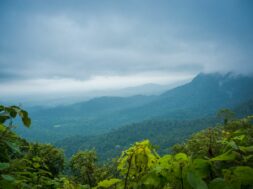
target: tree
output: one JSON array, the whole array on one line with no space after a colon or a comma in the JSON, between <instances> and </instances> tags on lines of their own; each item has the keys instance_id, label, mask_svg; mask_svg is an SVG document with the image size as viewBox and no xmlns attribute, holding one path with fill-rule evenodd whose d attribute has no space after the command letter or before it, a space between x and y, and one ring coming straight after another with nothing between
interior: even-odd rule
<instances>
[{"instance_id":1,"label":"tree","mask_svg":"<svg viewBox=\"0 0 253 189\"><path fill-rule=\"evenodd\" d=\"M218 111L217 116L218 118L223 119L223 122L225 126L227 123L235 118L235 113L232 111L228 109L222 109Z\"/></svg>"},{"instance_id":2,"label":"tree","mask_svg":"<svg viewBox=\"0 0 253 189\"><path fill-rule=\"evenodd\" d=\"M145 141L137 142L127 150L123 152L121 156L118 161L119 162L118 167L118 169L124 177L124 189L130 188L128 187L129 183L127 182L131 182L138 185L138 181L149 171L151 167L155 164L159 157L158 155L150 143L149 140L143 140Z\"/></svg>"},{"instance_id":3,"label":"tree","mask_svg":"<svg viewBox=\"0 0 253 189\"><path fill-rule=\"evenodd\" d=\"M37 157L40 158L42 163L41 166L43 166L45 170L49 171L52 175L52 177L54 177L58 176L60 172L64 169L64 155L62 150L55 147L49 144L39 144L35 143L37 144L30 144L28 153L26 154L26 158L31 160L35 158L33 157Z\"/></svg>"},{"instance_id":4,"label":"tree","mask_svg":"<svg viewBox=\"0 0 253 189\"><path fill-rule=\"evenodd\" d=\"M95 176L96 167L95 163L97 160L96 152L93 150L91 151L80 151L78 152L71 158L70 165L72 172L75 177L75 180L83 184L87 184L91 187L90 188L96 185L96 181Z\"/></svg>"},{"instance_id":5,"label":"tree","mask_svg":"<svg viewBox=\"0 0 253 189\"><path fill-rule=\"evenodd\" d=\"M29 127L31 123L31 119L29 117L27 112L19 107L15 106L11 106L7 107L2 105L0 105L0 158L0 186L7 188L13 187L15 179L13 174L14 173L10 172L11 166L11 161L21 156L22 156L21 151L22 146L24 146L28 144L25 140L22 139L14 133L12 132L12 128L14 128L13 120L18 116L21 118L22 122L25 127Z\"/></svg>"}]
</instances>

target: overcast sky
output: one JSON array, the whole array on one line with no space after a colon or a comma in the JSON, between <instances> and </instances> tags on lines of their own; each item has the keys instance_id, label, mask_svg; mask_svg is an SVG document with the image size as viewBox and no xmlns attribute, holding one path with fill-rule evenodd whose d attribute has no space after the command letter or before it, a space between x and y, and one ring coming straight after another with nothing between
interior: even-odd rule
<instances>
[{"instance_id":1,"label":"overcast sky","mask_svg":"<svg viewBox=\"0 0 253 189\"><path fill-rule=\"evenodd\" d=\"M2 99L9 97L39 98L46 95L52 95L78 93L82 94L90 91L108 89L115 89L144 84L148 83L169 84L190 79L200 72L233 72L247 74L253 73L253 1L249 0L174 0L117 0L113 1L107 0L52 0L0 0L0 95Z\"/></svg>"}]
</instances>

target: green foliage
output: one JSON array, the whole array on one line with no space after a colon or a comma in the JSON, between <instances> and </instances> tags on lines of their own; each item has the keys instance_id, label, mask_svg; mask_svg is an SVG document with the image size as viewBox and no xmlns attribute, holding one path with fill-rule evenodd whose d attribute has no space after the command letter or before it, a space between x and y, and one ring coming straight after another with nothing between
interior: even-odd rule
<instances>
[{"instance_id":1,"label":"green foliage","mask_svg":"<svg viewBox=\"0 0 253 189\"><path fill-rule=\"evenodd\" d=\"M237 154L233 151L228 151L211 159L209 160L214 161L231 161L236 159Z\"/></svg>"},{"instance_id":2,"label":"green foliage","mask_svg":"<svg viewBox=\"0 0 253 189\"><path fill-rule=\"evenodd\" d=\"M5 170L3 169L9 168L10 164L9 166L9 163L0 163L0 170Z\"/></svg>"},{"instance_id":3,"label":"green foliage","mask_svg":"<svg viewBox=\"0 0 253 189\"><path fill-rule=\"evenodd\" d=\"M64 155L62 150L55 147L49 144L30 144L29 146L29 150L26 155L26 158L29 159L34 159L36 156L36 158L41 160L42 163L40 165L44 167L46 169L51 173L53 177L57 176L63 171L64 167Z\"/></svg>"},{"instance_id":4,"label":"green foliage","mask_svg":"<svg viewBox=\"0 0 253 189\"><path fill-rule=\"evenodd\" d=\"M31 123L30 119L27 112L20 108L16 106L12 106L8 107L0 106L0 151L1 149L0 158L0 188L7 189L14 189L18 188L20 189L35 188L39 189L40 188L49 188L80 189L85 187L77 183L75 183L68 178L60 175L62 173L64 166L64 158L63 151L52 146L48 144L35 144L29 143L15 134L11 129L15 127L13 124L15 118L20 117L22 122L24 126L29 127Z\"/></svg>"},{"instance_id":5,"label":"green foliage","mask_svg":"<svg viewBox=\"0 0 253 189\"><path fill-rule=\"evenodd\" d=\"M218 111L217 116L219 118L223 120L224 125L228 124L227 123L235 118L235 113L228 109L222 109Z\"/></svg>"},{"instance_id":6,"label":"green foliage","mask_svg":"<svg viewBox=\"0 0 253 189\"><path fill-rule=\"evenodd\" d=\"M209 188L210 189L232 189L233 187L227 182L222 178L216 178L210 182L208 186Z\"/></svg>"},{"instance_id":7,"label":"green foliage","mask_svg":"<svg viewBox=\"0 0 253 189\"><path fill-rule=\"evenodd\" d=\"M191 186L192 188L197 189L208 189L207 185L196 172L192 171L191 171L189 172L188 172L187 176L187 180Z\"/></svg>"},{"instance_id":8,"label":"green foliage","mask_svg":"<svg viewBox=\"0 0 253 189\"><path fill-rule=\"evenodd\" d=\"M29 127L31 123L31 121L26 111L16 106L5 107L1 105L0 106L0 148L1 152L0 157L0 161L8 161L8 160L17 156L20 154L20 147L24 146L25 141L20 138L15 134L10 130L15 127L13 124L13 120L18 116L20 117L24 125L24 126Z\"/></svg>"},{"instance_id":9,"label":"green foliage","mask_svg":"<svg viewBox=\"0 0 253 189\"><path fill-rule=\"evenodd\" d=\"M144 148L137 147L143 145L151 146L147 140L137 143L122 153L122 155L119 160L119 165L118 167L121 172L123 180L114 188L148 188L156 188L197 189L220 189L218 188L229 189L249 188L253 187L253 152L252 148L253 144L253 133L252 116L251 116L238 120L231 120L223 126L220 125L214 128L207 129L197 133L190 138L186 143L174 147L174 154L166 155L160 157L154 153L153 156L153 162L147 169L147 156L140 155L142 160L139 166L134 165L137 163L131 159L135 156L144 153L151 153L151 150L136 150ZM137 168L142 167L141 170Z\"/></svg>"},{"instance_id":10,"label":"green foliage","mask_svg":"<svg viewBox=\"0 0 253 189\"><path fill-rule=\"evenodd\" d=\"M129 188L129 182L133 185L138 185L139 180L149 171L151 167L155 164L159 157L158 155L148 140L143 140L145 141L135 143L135 145L134 145L127 150L123 152L121 156L118 161L118 169L124 178L124 188Z\"/></svg>"},{"instance_id":11,"label":"green foliage","mask_svg":"<svg viewBox=\"0 0 253 189\"><path fill-rule=\"evenodd\" d=\"M11 129L15 127L13 124L13 119L14 119L18 116L20 117L24 125L24 126L29 127L31 123L31 121L29 117L27 112L20 108L16 106L5 107L1 105L0 108L0 152L1 150L0 157L0 186L2 186L5 188L13 188L16 184L18 182L14 176L14 173L10 171L12 168L12 161L15 161L15 159L22 156L21 153L23 146L27 144L27 143L11 131Z\"/></svg>"},{"instance_id":12,"label":"green foliage","mask_svg":"<svg viewBox=\"0 0 253 189\"><path fill-rule=\"evenodd\" d=\"M117 187L117 184L121 182L121 180L120 179L112 178L113 179L104 180L98 183L97 188L109 188L115 186L113 187Z\"/></svg>"},{"instance_id":13,"label":"green foliage","mask_svg":"<svg viewBox=\"0 0 253 189\"><path fill-rule=\"evenodd\" d=\"M16 118L17 114L21 118L24 125L24 126L29 127L31 124L31 120L28 115L28 112L27 112L19 107L17 106L13 106L7 107L0 105L0 123L2 124L6 122L8 120L10 120L10 127L12 123L11 123L14 118Z\"/></svg>"},{"instance_id":14,"label":"green foliage","mask_svg":"<svg viewBox=\"0 0 253 189\"><path fill-rule=\"evenodd\" d=\"M144 139L149 139L152 144L155 144L160 147L156 147L157 152L162 155L166 154L170 151L169 147L174 145L187 139L191 135L196 132L202 129L212 126L216 122L212 119L208 118L203 119L191 120L185 120L177 121L179 120L157 119L149 120L124 126L116 130L103 135L99 135L86 137L82 136L75 136L66 138L56 143L57 146L64 149L67 156L70 157L74 154L79 150L90 150L93 146L96 150L98 156L100 157L99 160L104 162L120 156L121 152L129 148L133 144L137 141L140 141Z\"/></svg>"},{"instance_id":15,"label":"green foliage","mask_svg":"<svg viewBox=\"0 0 253 189\"><path fill-rule=\"evenodd\" d=\"M80 151L71 158L70 165L72 171L74 176L75 176L75 180L83 184L88 184L90 187L95 186L96 182L95 173L96 167L95 162L97 161L97 157L95 151Z\"/></svg>"},{"instance_id":16,"label":"green foliage","mask_svg":"<svg viewBox=\"0 0 253 189\"><path fill-rule=\"evenodd\" d=\"M0 158L0 188L9 189L24 189L28 188L47 189L86 189L90 188L99 189L168 189L170 188L177 189L246 189L253 188L253 126L252 124L253 116L249 116L241 119L229 119L222 125L206 129L196 133L185 142L174 146L173 153L159 156L149 140L145 140L135 143L123 152L116 162L102 165L97 164L97 156L95 151L80 151L72 156L69 164L65 164L63 151L49 144L29 143L17 135L11 130L13 127L13 119L20 116L23 123L26 127L30 125L30 120L28 113L16 106L6 107L0 106L0 147L1 151ZM64 173L64 164L66 169ZM70 167L71 172L68 171Z\"/></svg>"}]
</instances>

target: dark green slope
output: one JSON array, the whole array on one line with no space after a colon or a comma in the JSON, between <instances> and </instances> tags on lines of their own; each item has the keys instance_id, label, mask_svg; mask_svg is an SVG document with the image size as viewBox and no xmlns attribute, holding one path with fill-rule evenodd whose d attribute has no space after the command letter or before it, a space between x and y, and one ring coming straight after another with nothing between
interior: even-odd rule
<instances>
[{"instance_id":1,"label":"dark green slope","mask_svg":"<svg viewBox=\"0 0 253 189\"><path fill-rule=\"evenodd\" d=\"M96 136L78 136L70 137L60 141L56 142L56 146L64 149L67 156L69 157L75 153L79 150L84 150L95 149L100 157L104 160L110 159L120 155L121 151L129 147L129 146L137 141L148 139L155 145L159 146L158 152L163 154L169 151L169 147L177 143L181 142L193 133L200 130L210 126L214 123L214 119L208 118L204 118L206 119L201 119L189 121L167 120L149 120L124 126L120 128L109 133Z\"/></svg>"},{"instance_id":2,"label":"dark green slope","mask_svg":"<svg viewBox=\"0 0 253 189\"><path fill-rule=\"evenodd\" d=\"M30 114L33 119L33 127L29 130L25 130L17 129L17 132L22 136L29 139L37 141L46 142L50 142L62 139L69 136L73 136L78 134L83 136L88 135L94 135L103 133L107 132L111 129L118 126L126 123L130 123L135 120L129 120L127 116L114 116L123 109L127 109L141 106L152 101L158 97L154 96L146 96L138 95L140 96L124 97L102 97L93 99L89 101L66 106L60 106L52 108L44 108L38 107L29 109Z\"/></svg>"},{"instance_id":3,"label":"dark green slope","mask_svg":"<svg viewBox=\"0 0 253 189\"><path fill-rule=\"evenodd\" d=\"M235 76L232 74L220 75L222 74L199 74L189 83L171 90L159 96L150 96L116 97L103 97L94 99L86 102L65 106L30 111L33 119L33 128L28 131L17 131L23 136L29 139L43 141L43 142L54 141L70 136L80 135L84 136L101 134L110 132L113 128L118 128L124 125L149 119L195 119L214 114L216 110L225 107L232 107L238 104L246 101L253 97L253 77L239 76Z\"/></svg>"},{"instance_id":4,"label":"dark green slope","mask_svg":"<svg viewBox=\"0 0 253 189\"><path fill-rule=\"evenodd\" d=\"M223 120L219 120L214 116L212 117L206 117L201 119L191 120L164 120L160 119L147 120L142 122L130 124L114 130L109 133L95 136L81 136L69 137L62 140L56 142L56 145L64 149L67 156L69 157L75 153L79 150L86 150L95 149L100 157L102 157L102 160L109 160L112 158L120 155L120 152L127 148L136 141L140 141L145 139L149 139L153 144L159 146L158 151L161 154L168 153L170 147L177 143L181 143L192 134L208 127L213 126ZM237 106L232 109L236 114L236 118L245 117L249 115L253 115L253 99L252 99Z\"/></svg>"},{"instance_id":5,"label":"dark green slope","mask_svg":"<svg viewBox=\"0 0 253 189\"><path fill-rule=\"evenodd\" d=\"M196 77L189 83L171 90L163 94L158 98L152 102L141 107L135 108L130 111L126 110L122 112L123 114L128 113L129 116L136 117L147 118L160 116L161 117L184 119L189 119L198 118L212 114L218 109L225 107L229 108L233 107L250 99L253 97L253 77L235 76L232 74L220 75L222 74L200 74Z\"/></svg>"},{"instance_id":6,"label":"dark green slope","mask_svg":"<svg viewBox=\"0 0 253 189\"><path fill-rule=\"evenodd\" d=\"M236 115L241 118L247 115L253 115L253 98L239 105L235 108L234 107L234 111L238 114Z\"/></svg>"}]
</instances>

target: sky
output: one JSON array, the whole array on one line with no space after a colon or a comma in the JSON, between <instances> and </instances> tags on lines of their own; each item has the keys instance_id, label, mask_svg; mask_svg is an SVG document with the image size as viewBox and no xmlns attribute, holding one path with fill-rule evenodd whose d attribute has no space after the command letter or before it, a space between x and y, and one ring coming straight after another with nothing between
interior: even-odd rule
<instances>
[{"instance_id":1,"label":"sky","mask_svg":"<svg viewBox=\"0 0 253 189\"><path fill-rule=\"evenodd\" d=\"M44 99L56 99L62 97L86 96L95 91L114 90L152 83L163 85L168 85L190 80L200 72L208 73L217 72L234 72L240 74L253 74L253 1L249 0L149 0L88 0L0 0L0 97L2 101L15 99L26 102Z\"/></svg>"}]
</instances>

